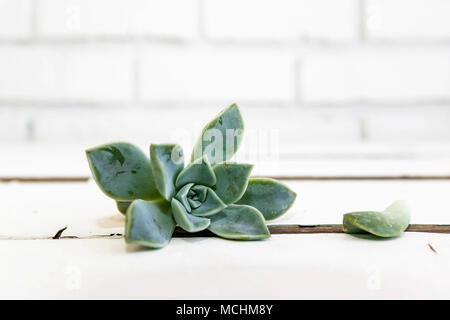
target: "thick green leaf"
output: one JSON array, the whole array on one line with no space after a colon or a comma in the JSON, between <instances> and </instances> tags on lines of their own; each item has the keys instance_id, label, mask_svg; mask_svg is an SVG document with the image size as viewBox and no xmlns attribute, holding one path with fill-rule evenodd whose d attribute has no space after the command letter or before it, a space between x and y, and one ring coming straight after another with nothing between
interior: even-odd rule
<instances>
[{"instance_id":1,"label":"thick green leaf","mask_svg":"<svg viewBox=\"0 0 450 320\"><path fill-rule=\"evenodd\" d=\"M201 202L204 202L206 199L207 193L209 188L205 186L199 185L194 185L191 189L197 194L198 198Z\"/></svg>"},{"instance_id":2,"label":"thick green leaf","mask_svg":"<svg viewBox=\"0 0 450 320\"><path fill-rule=\"evenodd\" d=\"M177 189L183 186L188 183L193 183L202 185L207 186L213 186L216 182L216 178L213 170L207 157L203 157L190 164L183 169L178 176L176 180L176 185Z\"/></svg>"},{"instance_id":3,"label":"thick green leaf","mask_svg":"<svg viewBox=\"0 0 450 320\"><path fill-rule=\"evenodd\" d=\"M262 214L257 209L250 206L242 205L230 205L218 213L210 217L211 220L211 224L208 229L220 237L228 239L241 240L255 240L264 239L270 237L270 232L265 224L265 220Z\"/></svg>"},{"instance_id":4,"label":"thick green leaf","mask_svg":"<svg viewBox=\"0 0 450 320\"><path fill-rule=\"evenodd\" d=\"M355 212L344 214L343 227L344 232L349 233L369 233L381 237L394 237L400 235L408 227L410 219L410 211L405 202L403 201L396 201L385 210L382 212L369 211L359 212Z\"/></svg>"},{"instance_id":5,"label":"thick green leaf","mask_svg":"<svg viewBox=\"0 0 450 320\"><path fill-rule=\"evenodd\" d=\"M226 205L216 194L211 188L207 188L207 193L206 197L204 201L201 205L194 209L192 209L191 214L197 216L203 217L206 216L210 216L220 211L226 207Z\"/></svg>"},{"instance_id":6,"label":"thick green leaf","mask_svg":"<svg viewBox=\"0 0 450 320\"><path fill-rule=\"evenodd\" d=\"M160 193L166 200L170 200L175 194L175 182L178 175L182 170L184 166L184 161L183 150L179 145L171 144L162 144L156 145L152 144L150 147L150 157L152 170L156 185Z\"/></svg>"},{"instance_id":7,"label":"thick green leaf","mask_svg":"<svg viewBox=\"0 0 450 320\"><path fill-rule=\"evenodd\" d=\"M176 195L176 199L181 202L181 204L185 207L187 212L190 213L191 211L191 207L187 197L189 192L191 188L194 184L193 183L189 183L189 184L184 185L178 192Z\"/></svg>"},{"instance_id":8,"label":"thick green leaf","mask_svg":"<svg viewBox=\"0 0 450 320\"><path fill-rule=\"evenodd\" d=\"M249 178L253 165L246 164L228 163L221 163L213 167L215 175L217 180L215 188L215 192L224 203L229 204L233 203L239 200L242 196L246 190L248 184Z\"/></svg>"},{"instance_id":9,"label":"thick green leaf","mask_svg":"<svg viewBox=\"0 0 450 320\"><path fill-rule=\"evenodd\" d=\"M120 213L125 214L128 208L132 202L128 201L116 201L116 205Z\"/></svg>"},{"instance_id":10,"label":"thick green leaf","mask_svg":"<svg viewBox=\"0 0 450 320\"><path fill-rule=\"evenodd\" d=\"M203 218L194 216L188 213L183 205L177 199L173 198L171 202L172 211L176 222L180 227L189 232L196 232L201 231L207 228L210 224L210 220L207 218Z\"/></svg>"},{"instance_id":11,"label":"thick green leaf","mask_svg":"<svg viewBox=\"0 0 450 320\"><path fill-rule=\"evenodd\" d=\"M188 198L188 202L191 208L195 209L202 205L202 202L198 200L194 199Z\"/></svg>"},{"instance_id":12,"label":"thick green leaf","mask_svg":"<svg viewBox=\"0 0 450 320\"><path fill-rule=\"evenodd\" d=\"M206 125L195 145L191 157L191 162L202 157L203 155L207 155L212 165L214 165L229 160L236 152L240 145L243 135L244 126L242 117L238 107L236 104L232 104Z\"/></svg>"},{"instance_id":13,"label":"thick green leaf","mask_svg":"<svg viewBox=\"0 0 450 320\"><path fill-rule=\"evenodd\" d=\"M93 177L102 191L108 196L116 200L123 201L127 201L137 199L152 200L161 198L155 184L149 160L145 154L138 148L128 143L113 143L92 148L86 151L89 164Z\"/></svg>"},{"instance_id":14,"label":"thick green leaf","mask_svg":"<svg viewBox=\"0 0 450 320\"><path fill-rule=\"evenodd\" d=\"M277 218L286 212L293 204L296 198L296 193L283 184L275 180L267 178L250 178L247 189L241 199L236 203L241 204L249 205L258 209L264 216L266 220L271 220Z\"/></svg>"},{"instance_id":15,"label":"thick green leaf","mask_svg":"<svg viewBox=\"0 0 450 320\"><path fill-rule=\"evenodd\" d=\"M131 243L153 248L161 248L165 246L169 243L173 233L175 225L172 215L170 203L161 199L162 200L151 201L137 200L133 201L127 211L126 220L125 239L127 243Z\"/></svg>"}]
</instances>

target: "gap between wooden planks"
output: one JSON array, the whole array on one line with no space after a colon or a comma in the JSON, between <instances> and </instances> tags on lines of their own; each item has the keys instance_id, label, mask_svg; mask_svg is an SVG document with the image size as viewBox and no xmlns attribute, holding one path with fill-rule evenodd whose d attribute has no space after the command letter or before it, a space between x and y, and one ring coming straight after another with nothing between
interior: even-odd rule
<instances>
[{"instance_id":1,"label":"gap between wooden planks","mask_svg":"<svg viewBox=\"0 0 450 320\"><path fill-rule=\"evenodd\" d=\"M268 228L272 235L277 234L312 234L335 233L343 233L342 225L339 224L335 225L313 225L309 226L303 225L269 225ZM450 234L450 225L420 225L414 224L409 226L406 230L406 232L416 232L435 233L439 233ZM173 237L207 237L216 236L211 232L207 230L196 233L191 233L187 232L182 229L177 227L174 233Z\"/></svg>"},{"instance_id":2,"label":"gap between wooden planks","mask_svg":"<svg viewBox=\"0 0 450 320\"><path fill-rule=\"evenodd\" d=\"M308 226L304 225L269 225L268 228L271 234L271 235L282 234L321 234L344 233L342 229L342 225L337 224L335 225L312 225ZM48 240L71 239L117 239L125 237L120 233L115 233L100 235L82 236L62 235L67 228L66 226L65 228L58 230L54 236L42 237L4 237L0 236L0 240ZM450 225L428 225L411 224L406 230L406 232L440 233L441 234L450 234ZM189 233L179 227L176 227L172 237L179 238L206 237L218 237L215 234L207 230L195 233Z\"/></svg>"}]
</instances>

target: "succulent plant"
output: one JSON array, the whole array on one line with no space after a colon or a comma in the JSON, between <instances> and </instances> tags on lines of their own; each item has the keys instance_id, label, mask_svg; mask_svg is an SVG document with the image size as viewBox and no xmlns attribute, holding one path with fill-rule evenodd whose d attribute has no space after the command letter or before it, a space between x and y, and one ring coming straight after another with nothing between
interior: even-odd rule
<instances>
[{"instance_id":1,"label":"succulent plant","mask_svg":"<svg viewBox=\"0 0 450 320\"><path fill-rule=\"evenodd\" d=\"M343 232L354 234L363 233L370 233L379 237L394 237L398 236L407 229L410 219L410 210L404 201L396 201L383 211L382 212L372 211L355 212L344 214L343 223Z\"/></svg>"},{"instance_id":2,"label":"succulent plant","mask_svg":"<svg viewBox=\"0 0 450 320\"><path fill-rule=\"evenodd\" d=\"M185 167L183 150L178 144L151 144L150 149L150 159L135 145L121 142L103 145L87 150L87 156L93 177L102 191L116 201L118 210L126 215L125 238L127 242L160 249L169 243L176 225L189 232L198 232L206 229L223 238L238 240L255 240L269 238L270 234L265 222L279 217L289 209L295 200L296 194L286 186L272 179L250 177L253 165L235 163L229 161L237 150L242 140L244 127L242 117L237 104L232 104L206 125L195 145L189 163Z\"/></svg>"}]
</instances>

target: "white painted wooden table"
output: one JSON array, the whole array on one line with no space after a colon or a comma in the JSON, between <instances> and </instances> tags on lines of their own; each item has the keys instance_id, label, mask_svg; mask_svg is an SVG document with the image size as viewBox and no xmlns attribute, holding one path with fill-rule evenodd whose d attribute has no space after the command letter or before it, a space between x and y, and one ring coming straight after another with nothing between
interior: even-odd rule
<instances>
[{"instance_id":1,"label":"white painted wooden table","mask_svg":"<svg viewBox=\"0 0 450 320\"><path fill-rule=\"evenodd\" d=\"M400 238L385 240L371 240L344 234L316 234L274 235L268 240L256 242L239 242L213 238L175 238L168 247L160 250L148 250L126 245L121 237L108 235L123 233L124 217L116 212L113 201L105 197L92 181L63 183L0 183L0 198L2 202L0 230L0 298L185 298L204 299L225 298L270 299L320 298L450 298L450 234L406 233ZM273 224L340 224L343 213L355 210L382 209L395 199L405 199L411 206L413 224L450 224L450 180L335 180L325 181L308 180L304 181L285 181L299 196L291 211ZM375 162L369 159L354 161L342 160L334 172L336 176L349 176L411 175L424 174L444 176L450 174L450 165L429 159L416 166L414 161L390 160ZM22 160L12 161L12 156L7 154L0 161L0 177L37 176L88 176L83 158L67 160L67 166L47 164L71 158L63 153L53 157L48 151L45 156L39 153L35 162L32 156L27 158L28 166L19 165ZM336 162L324 160L318 164L308 160L292 160L292 165L281 166L275 171L266 170L266 175L287 175L296 166L296 175L330 175ZM63 236L77 236L77 239L49 240L63 226L68 226ZM308 162L312 164L309 171L301 166Z\"/></svg>"}]
</instances>

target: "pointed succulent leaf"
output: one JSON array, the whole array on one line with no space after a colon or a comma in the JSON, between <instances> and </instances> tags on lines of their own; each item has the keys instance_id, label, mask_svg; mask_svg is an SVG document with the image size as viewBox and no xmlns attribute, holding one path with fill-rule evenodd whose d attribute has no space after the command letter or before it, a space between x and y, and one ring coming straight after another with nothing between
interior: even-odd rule
<instances>
[{"instance_id":1,"label":"pointed succulent leaf","mask_svg":"<svg viewBox=\"0 0 450 320\"><path fill-rule=\"evenodd\" d=\"M86 152L90 168L93 175L94 179L102 191L108 196L116 200L127 201L137 199L151 200L161 198L155 184L149 160L145 154L137 147L128 143L113 143L111 144L103 145L87 150Z\"/></svg>"},{"instance_id":2,"label":"pointed succulent leaf","mask_svg":"<svg viewBox=\"0 0 450 320\"><path fill-rule=\"evenodd\" d=\"M293 204L296 198L296 193L283 184L275 180L267 178L250 178L247 189L237 204L243 204L252 206L258 209L264 216L266 220L271 220L277 218L286 212Z\"/></svg>"},{"instance_id":3,"label":"pointed succulent leaf","mask_svg":"<svg viewBox=\"0 0 450 320\"><path fill-rule=\"evenodd\" d=\"M116 204L118 209L120 213L125 214L128 208L132 202L128 201L116 201Z\"/></svg>"},{"instance_id":4,"label":"pointed succulent leaf","mask_svg":"<svg viewBox=\"0 0 450 320\"><path fill-rule=\"evenodd\" d=\"M185 185L178 191L178 192L176 195L176 199L179 200L186 209L189 214L191 211L191 207L187 197L190 190L194 183L190 183Z\"/></svg>"},{"instance_id":5,"label":"pointed succulent leaf","mask_svg":"<svg viewBox=\"0 0 450 320\"><path fill-rule=\"evenodd\" d=\"M191 162L202 157L203 155L207 155L213 165L229 160L236 152L242 140L244 126L242 117L239 109L236 104L232 104L206 125L195 145L191 157Z\"/></svg>"},{"instance_id":6,"label":"pointed succulent leaf","mask_svg":"<svg viewBox=\"0 0 450 320\"><path fill-rule=\"evenodd\" d=\"M198 197L198 201L199 199L202 203L203 202L206 200L207 193L209 188L201 185L196 185L192 187L191 190L195 191Z\"/></svg>"},{"instance_id":7,"label":"pointed succulent leaf","mask_svg":"<svg viewBox=\"0 0 450 320\"><path fill-rule=\"evenodd\" d=\"M215 185L216 181L216 177L207 157L202 157L204 158L199 159L185 167L179 174L176 180L176 187L179 188L183 186L188 183L193 183L207 186L211 186Z\"/></svg>"},{"instance_id":8,"label":"pointed succulent leaf","mask_svg":"<svg viewBox=\"0 0 450 320\"><path fill-rule=\"evenodd\" d=\"M202 202L199 201L194 199L188 198L188 202L189 202L191 208L195 208L194 209L199 207L200 205L201 207Z\"/></svg>"},{"instance_id":9,"label":"pointed succulent leaf","mask_svg":"<svg viewBox=\"0 0 450 320\"><path fill-rule=\"evenodd\" d=\"M210 224L210 219L206 218L197 217L192 215L187 212L185 208L177 199L173 198L171 202L172 211L176 222L180 227L186 231L191 232L196 232L201 231L207 228Z\"/></svg>"},{"instance_id":10,"label":"pointed succulent leaf","mask_svg":"<svg viewBox=\"0 0 450 320\"><path fill-rule=\"evenodd\" d=\"M206 197L204 201L199 207L192 209L191 214L197 216L201 217L214 215L215 214L220 211L226 207L226 205L216 194L211 188L207 188L207 193Z\"/></svg>"},{"instance_id":11,"label":"pointed succulent leaf","mask_svg":"<svg viewBox=\"0 0 450 320\"><path fill-rule=\"evenodd\" d=\"M408 227L410 219L410 211L405 202L403 201L396 201L383 211L379 212L373 211L355 212L344 214L343 227L344 232L349 233L369 233L381 237L395 237L401 234Z\"/></svg>"},{"instance_id":12,"label":"pointed succulent leaf","mask_svg":"<svg viewBox=\"0 0 450 320\"><path fill-rule=\"evenodd\" d=\"M248 184L249 178L253 165L245 164L227 163L216 164L213 168L217 180L215 188L215 192L224 203L229 204L233 203L237 201L241 198L244 193L246 189Z\"/></svg>"},{"instance_id":13,"label":"pointed succulent leaf","mask_svg":"<svg viewBox=\"0 0 450 320\"><path fill-rule=\"evenodd\" d=\"M162 199L160 200L151 201L137 200L133 201L127 211L126 218L126 222L125 239L127 243L131 243L152 248L161 248L165 246L169 243L173 233L175 225L172 215L170 203Z\"/></svg>"},{"instance_id":14,"label":"pointed succulent leaf","mask_svg":"<svg viewBox=\"0 0 450 320\"><path fill-rule=\"evenodd\" d=\"M150 147L151 166L156 185L160 193L166 200L170 200L175 195L175 184L176 178L183 168L184 166L184 158L182 149L179 145L173 144L162 144L156 145L152 144Z\"/></svg>"},{"instance_id":15,"label":"pointed succulent leaf","mask_svg":"<svg viewBox=\"0 0 450 320\"><path fill-rule=\"evenodd\" d=\"M255 240L264 239L270 237L270 233L265 223L263 215L255 208L245 205L236 205L232 204L218 213L210 217L211 223L208 229L220 237L228 239L241 240Z\"/></svg>"}]
</instances>

